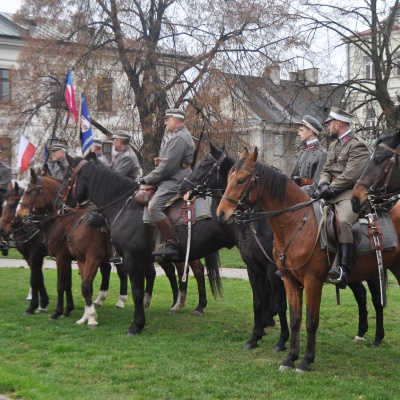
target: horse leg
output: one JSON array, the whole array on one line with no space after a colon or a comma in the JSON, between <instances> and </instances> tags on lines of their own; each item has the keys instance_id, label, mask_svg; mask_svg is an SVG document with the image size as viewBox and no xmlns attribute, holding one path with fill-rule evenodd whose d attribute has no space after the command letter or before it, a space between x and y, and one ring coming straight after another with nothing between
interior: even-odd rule
<instances>
[{"instance_id":1,"label":"horse leg","mask_svg":"<svg viewBox=\"0 0 400 400\"><path fill-rule=\"evenodd\" d=\"M111 270L111 264L107 262L102 262L100 265L100 270L102 279L101 281L100 290L98 295L96 299L93 303L95 306L101 306L106 299L108 292L110 280Z\"/></svg>"},{"instance_id":2,"label":"horse leg","mask_svg":"<svg viewBox=\"0 0 400 400\"><path fill-rule=\"evenodd\" d=\"M31 251L29 262L31 273L30 277L30 281L32 292L32 298L30 304L28 308L23 315L32 315L37 308L37 313L43 313L48 312L46 308L49 303L49 299L44 284L44 280L42 268L43 262L43 255L39 254L35 254ZM39 308L39 294L41 298L41 304Z\"/></svg>"},{"instance_id":3,"label":"horse leg","mask_svg":"<svg viewBox=\"0 0 400 400\"><path fill-rule=\"evenodd\" d=\"M128 330L128 335L131 336L141 333L145 325L145 316L143 303L144 295L144 290L145 268L149 265L144 259L145 255L141 258L134 259L126 252L124 252L124 264L127 269L131 285L132 297L134 304L134 314L133 321ZM150 259L151 254L147 254L147 259Z\"/></svg>"},{"instance_id":4,"label":"horse leg","mask_svg":"<svg viewBox=\"0 0 400 400\"><path fill-rule=\"evenodd\" d=\"M258 341L261 340L265 332L264 329L263 314L265 291L265 276L257 274L252 268L248 266L247 269L248 274L253 296L253 306L254 324L253 331L252 335L243 348L250 350L258 347Z\"/></svg>"},{"instance_id":5,"label":"horse leg","mask_svg":"<svg viewBox=\"0 0 400 400\"><path fill-rule=\"evenodd\" d=\"M372 344L375 347L380 347L384 338L385 333L384 328L384 324L383 307L381 303L381 299L380 284L379 279L372 279L367 281L368 286L371 294L373 304L375 309L376 317L376 327L375 338Z\"/></svg>"},{"instance_id":6,"label":"horse leg","mask_svg":"<svg viewBox=\"0 0 400 400\"><path fill-rule=\"evenodd\" d=\"M175 266L173 262L167 261L163 261L159 263L164 271L169 281L172 290L173 298L173 303L169 312L171 314L176 314L180 312L181 305L180 304L180 296L175 270ZM176 263L176 268L179 268L180 263Z\"/></svg>"},{"instance_id":7,"label":"horse leg","mask_svg":"<svg viewBox=\"0 0 400 400\"><path fill-rule=\"evenodd\" d=\"M115 307L118 308L124 308L128 298L128 276L123 263L119 263L121 264L116 264L117 273L120 281L120 292L119 296L118 301Z\"/></svg>"},{"instance_id":8,"label":"horse leg","mask_svg":"<svg viewBox=\"0 0 400 400\"><path fill-rule=\"evenodd\" d=\"M76 321L76 325L81 325L88 321L88 327L98 327L96 308L92 302L93 290L93 282L97 272L98 266L98 260L93 260L88 257L84 262L78 260L78 264L81 277L82 281L81 286L82 297L83 296L85 300L85 309L83 317L80 320Z\"/></svg>"},{"instance_id":9,"label":"horse leg","mask_svg":"<svg viewBox=\"0 0 400 400\"><path fill-rule=\"evenodd\" d=\"M268 286L267 286L272 293L274 307L274 311L278 313L280 324L280 335L278 340L274 346L273 351L275 352L286 351L286 343L290 336L289 327L287 316L287 304L285 287L281 277L276 274L277 269L275 265L270 262L267 268L268 280Z\"/></svg>"},{"instance_id":10,"label":"horse leg","mask_svg":"<svg viewBox=\"0 0 400 400\"><path fill-rule=\"evenodd\" d=\"M358 332L354 339L356 341L360 341L365 340L364 337L365 334L368 330L368 320L367 299L367 295L366 290L362 282L353 282L348 284L349 288L351 289L353 293L358 306L359 317Z\"/></svg>"},{"instance_id":11,"label":"horse leg","mask_svg":"<svg viewBox=\"0 0 400 400\"><path fill-rule=\"evenodd\" d=\"M193 316L204 315L204 309L207 305L207 299L205 281L204 266L199 259L194 261L190 262L190 266L192 270L197 283L199 299L198 305L192 314Z\"/></svg>"},{"instance_id":12,"label":"horse leg","mask_svg":"<svg viewBox=\"0 0 400 400\"><path fill-rule=\"evenodd\" d=\"M153 292L156 275L156 271L154 265L154 263L151 263L145 271L146 286L145 290L144 301L144 308L149 308L151 303L152 293Z\"/></svg>"},{"instance_id":13,"label":"horse leg","mask_svg":"<svg viewBox=\"0 0 400 400\"><path fill-rule=\"evenodd\" d=\"M72 293L72 277L71 260L67 257L65 257L65 252L56 255L57 273L57 303L55 312L51 316L52 319L57 319L61 315L68 317L73 309L74 309ZM64 293L66 294L67 305L64 312Z\"/></svg>"},{"instance_id":14,"label":"horse leg","mask_svg":"<svg viewBox=\"0 0 400 400\"><path fill-rule=\"evenodd\" d=\"M319 318L322 292L323 280L311 279L305 281L306 311L306 322L307 338L306 351L303 359L296 369L296 372L301 373L309 371L311 363L315 361L316 345L316 335L319 324Z\"/></svg>"},{"instance_id":15,"label":"horse leg","mask_svg":"<svg viewBox=\"0 0 400 400\"><path fill-rule=\"evenodd\" d=\"M285 278L284 283L286 291L289 304L290 316L291 337L290 342L290 346L289 353L286 359L285 359L278 370L283 371L290 369L294 369L294 361L298 360L299 356L300 346L300 331L302 320L302 305L303 289L294 282L289 278Z\"/></svg>"}]
</instances>

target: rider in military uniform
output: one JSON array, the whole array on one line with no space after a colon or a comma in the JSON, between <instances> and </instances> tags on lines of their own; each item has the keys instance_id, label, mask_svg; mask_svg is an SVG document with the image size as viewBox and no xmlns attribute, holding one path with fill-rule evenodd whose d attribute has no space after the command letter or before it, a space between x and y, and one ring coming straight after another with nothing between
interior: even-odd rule
<instances>
[{"instance_id":1,"label":"rider in military uniform","mask_svg":"<svg viewBox=\"0 0 400 400\"><path fill-rule=\"evenodd\" d=\"M316 119L308 115L305 115L299 124L298 135L304 146L299 153L296 161L290 174L290 178L301 187L304 192L310 196L313 194L317 187L322 170L327 158L327 152L318 139L318 135L321 133L323 128L320 122Z\"/></svg>"},{"instance_id":2,"label":"rider in military uniform","mask_svg":"<svg viewBox=\"0 0 400 400\"><path fill-rule=\"evenodd\" d=\"M101 163L108 167L110 166L109 162L102 152L102 143L100 140L94 139L96 140L93 140L94 147L93 148L97 158Z\"/></svg>"},{"instance_id":3,"label":"rider in military uniform","mask_svg":"<svg viewBox=\"0 0 400 400\"><path fill-rule=\"evenodd\" d=\"M340 288L345 288L348 282L350 271L349 266L353 242L352 224L357 220L358 215L352 211L351 200L352 189L360 176L363 169L370 155L370 151L364 141L357 136L351 129L350 125L352 116L346 112L333 106L325 123L331 138L336 139L330 145L328 151L328 157L320 177L319 186L313 197L328 199L330 203L334 204L339 222L338 237L339 241L338 256L338 265L332 268L328 274L330 281L334 283L338 283Z\"/></svg>"},{"instance_id":4,"label":"rider in military uniform","mask_svg":"<svg viewBox=\"0 0 400 400\"><path fill-rule=\"evenodd\" d=\"M2 161L2 151L0 147L0 190L4 192L7 191L8 185L8 183L12 180L13 174L12 168L9 165Z\"/></svg>"},{"instance_id":5,"label":"rider in military uniform","mask_svg":"<svg viewBox=\"0 0 400 400\"><path fill-rule=\"evenodd\" d=\"M141 184L156 184L158 188L148 206L149 212L156 224L166 244L165 250L153 252L153 255L160 256L170 260L177 260L179 257L178 240L173 226L169 218L165 215L164 210L169 200L179 193L179 186L183 179L190 174L194 153L194 143L189 132L184 123L185 112L179 109L167 109L165 116L165 124L168 132L172 134L170 138L161 149L160 154L155 160L156 167L146 176L141 179Z\"/></svg>"},{"instance_id":6,"label":"rider in military uniform","mask_svg":"<svg viewBox=\"0 0 400 400\"><path fill-rule=\"evenodd\" d=\"M136 155L132 149L129 144L131 136L128 132L120 130L115 131L112 137L114 148L117 153L112 161L111 168L115 171L119 173L123 176L136 180L138 174L140 169L140 166Z\"/></svg>"},{"instance_id":7,"label":"rider in military uniform","mask_svg":"<svg viewBox=\"0 0 400 400\"><path fill-rule=\"evenodd\" d=\"M68 163L65 157L66 150L66 146L60 143L58 143L50 146L49 150L52 161L49 166L49 171L52 177L62 180L63 179L64 171L61 167L68 168Z\"/></svg>"}]
</instances>

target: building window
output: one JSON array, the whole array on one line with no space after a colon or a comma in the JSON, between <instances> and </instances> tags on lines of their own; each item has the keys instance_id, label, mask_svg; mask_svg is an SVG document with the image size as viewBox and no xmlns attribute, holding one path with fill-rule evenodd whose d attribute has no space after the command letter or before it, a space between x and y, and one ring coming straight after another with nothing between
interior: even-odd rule
<instances>
[{"instance_id":1,"label":"building window","mask_svg":"<svg viewBox=\"0 0 400 400\"><path fill-rule=\"evenodd\" d=\"M63 87L64 89L65 77L63 77L52 74L50 77L50 107L56 109L60 108L60 100L61 102L61 109L66 110L68 110L66 102L64 95L62 92Z\"/></svg>"},{"instance_id":2,"label":"building window","mask_svg":"<svg viewBox=\"0 0 400 400\"><path fill-rule=\"evenodd\" d=\"M366 118L365 127L373 129L375 126L376 117L375 110L372 108L367 108L366 113Z\"/></svg>"},{"instance_id":3,"label":"building window","mask_svg":"<svg viewBox=\"0 0 400 400\"><path fill-rule=\"evenodd\" d=\"M273 135L274 139L274 155L279 157L283 156L284 152L284 135L282 134L275 134Z\"/></svg>"},{"instance_id":4,"label":"building window","mask_svg":"<svg viewBox=\"0 0 400 400\"><path fill-rule=\"evenodd\" d=\"M365 78L368 79L375 79L375 71L373 66L372 59L369 57L364 57L364 64Z\"/></svg>"},{"instance_id":5,"label":"building window","mask_svg":"<svg viewBox=\"0 0 400 400\"><path fill-rule=\"evenodd\" d=\"M11 98L10 93L10 71L7 69L0 69L0 101L3 102L10 102Z\"/></svg>"},{"instance_id":6,"label":"building window","mask_svg":"<svg viewBox=\"0 0 400 400\"><path fill-rule=\"evenodd\" d=\"M106 77L102 77L100 81L97 86L97 111L112 112L112 101L113 83L113 79Z\"/></svg>"}]
</instances>

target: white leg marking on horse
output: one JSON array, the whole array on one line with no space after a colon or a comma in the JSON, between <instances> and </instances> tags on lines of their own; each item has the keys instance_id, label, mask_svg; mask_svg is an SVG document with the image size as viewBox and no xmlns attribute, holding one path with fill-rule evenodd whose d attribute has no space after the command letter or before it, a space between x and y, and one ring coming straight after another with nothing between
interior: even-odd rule
<instances>
[{"instance_id":1,"label":"white leg marking on horse","mask_svg":"<svg viewBox=\"0 0 400 400\"><path fill-rule=\"evenodd\" d=\"M88 308L85 304L84 311L84 313L82 318L80 320L76 321L76 325L80 325L84 324L89 317L88 314Z\"/></svg>"},{"instance_id":2,"label":"white leg marking on horse","mask_svg":"<svg viewBox=\"0 0 400 400\"><path fill-rule=\"evenodd\" d=\"M96 327L99 325L97 321L97 313L94 304L93 304L89 307L87 307L88 322L88 326L91 327Z\"/></svg>"},{"instance_id":3,"label":"white leg marking on horse","mask_svg":"<svg viewBox=\"0 0 400 400\"><path fill-rule=\"evenodd\" d=\"M365 341L367 340L363 337L361 337L357 335L356 337L355 335L354 342Z\"/></svg>"},{"instance_id":4,"label":"white leg marking on horse","mask_svg":"<svg viewBox=\"0 0 400 400\"><path fill-rule=\"evenodd\" d=\"M116 305L117 308L124 308L125 306L126 301L127 303L128 296L126 295L121 295L120 294L119 299Z\"/></svg>"},{"instance_id":5,"label":"white leg marking on horse","mask_svg":"<svg viewBox=\"0 0 400 400\"><path fill-rule=\"evenodd\" d=\"M92 303L98 306L101 306L106 299L107 297L108 291L106 290L100 290L97 299Z\"/></svg>"},{"instance_id":6,"label":"white leg marking on horse","mask_svg":"<svg viewBox=\"0 0 400 400\"><path fill-rule=\"evenodd\" d=\"M32 299L32 288L30 287L28 294L26 298L26 301L31 301Z\"/></svg>"}]
</instances>

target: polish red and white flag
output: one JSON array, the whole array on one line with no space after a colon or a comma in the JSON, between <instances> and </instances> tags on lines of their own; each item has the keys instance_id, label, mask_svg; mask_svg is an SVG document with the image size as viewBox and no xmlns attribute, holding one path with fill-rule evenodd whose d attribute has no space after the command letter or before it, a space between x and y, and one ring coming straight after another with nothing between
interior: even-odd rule
<instances>
[{"instance_id":1,"label":"polish red and white flag","mask_svg":"<svg viewBox=\"0 0 400 400\"><path fill-rule=\"evenodd\" d=\"M21 135L20 140L18 155L18 166L21 171L26 171L28 168L30 162L35 153L36 149L36 148L25 136Z\"/></svg>"}]
</instances>

